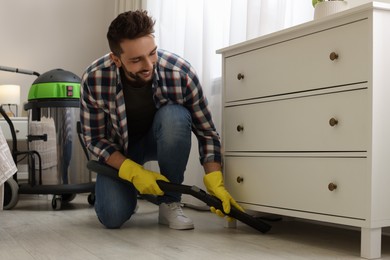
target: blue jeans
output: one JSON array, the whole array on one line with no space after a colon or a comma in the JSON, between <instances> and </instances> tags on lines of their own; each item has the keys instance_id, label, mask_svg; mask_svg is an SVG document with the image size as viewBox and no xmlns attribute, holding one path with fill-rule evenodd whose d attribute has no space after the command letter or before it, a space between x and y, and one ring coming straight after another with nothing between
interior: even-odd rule
<instances>
[{"instance_id":1,"label":"blue jeans","mask_svg":"<svg viewBox=\"0 0 390 260\"><path fill-rule=\"evenodd\" d=\"M129 144L128 157L141 165L148 161L157 160L160 168L161 173L174 183L182 183L184 179L184 173L188 160L191 147L191 128L192 122L191 115L187 109L179 105L167 105L162 107L156 112L151 129L141 140ZM95 202L95 211L101 223L108 228L118 228L131 217L134 212L137 202L137 192L134 186L130 183L126 183L98 174L96 179L95 190L96 199ZM180 202L181 198L181 194L177 193L165 193L164 195L157 198L158 203Z\"/></svg>"}]
</instances>

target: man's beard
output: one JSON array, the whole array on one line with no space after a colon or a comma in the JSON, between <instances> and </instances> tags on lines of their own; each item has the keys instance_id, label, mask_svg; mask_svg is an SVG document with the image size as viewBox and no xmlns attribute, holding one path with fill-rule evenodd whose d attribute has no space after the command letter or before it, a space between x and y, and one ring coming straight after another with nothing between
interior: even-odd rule
<instances>
[{"instance_id":1,"label":"man's beard","mask_svg":"<svg viewBox=\"0 0 390 260\"><path fill-rule=\"evenodd\" d=\"M153 67L152 74L152 78L149 80L145 80L137 74L145 71L141 71L137 73L133 73L129 71L123 66L122 67L122 71L124 72L125 76L130 83L134 86L139 87L149 86L152 82L154 77L155 65Z\"/></svg>"}]
</instances>

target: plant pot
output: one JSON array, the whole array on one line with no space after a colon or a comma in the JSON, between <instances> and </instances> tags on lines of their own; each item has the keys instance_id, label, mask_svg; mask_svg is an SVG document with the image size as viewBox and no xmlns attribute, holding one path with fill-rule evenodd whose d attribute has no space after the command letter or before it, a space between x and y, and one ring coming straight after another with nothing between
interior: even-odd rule
<instances>
[{"instance_id":1,"label":"plant pot","mask_svg":"<svg viewBox=\"0 0 390 260\"><path fill-rule=\"evenodd\" d=\"M314 19L318 19L344 10L348 9L348 3L347 1L339 0L337 1L328 1L320 2L315 5L314 14Z\"/></svg>"}]
</instances>

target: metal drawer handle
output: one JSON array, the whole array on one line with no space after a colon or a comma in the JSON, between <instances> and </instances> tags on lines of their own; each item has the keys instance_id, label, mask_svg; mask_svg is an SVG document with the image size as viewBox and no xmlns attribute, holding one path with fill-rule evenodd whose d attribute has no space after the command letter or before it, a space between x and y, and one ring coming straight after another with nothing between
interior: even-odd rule
<instances>
[{"instance_id":1,"label":"metal drawer handle","mask_svg":"<svg viewBox=\"0 0 390 260\"><path fill-rule=\"evenodd\" d=\"M333 61L338 59L339 55L335 52L331 52L329 56L330 60L332 60Z\"/></svg>"},{"instance_id":2,"label":"metal drawer handle","mask_svg":"<svg viewBox=\"0 0 390 260\"><path fill-rule=\"evenodd\" d=\"M337 189L337 184L331 183L329 183L328 186L329 191L333 191Z\"/></svg>"},{"instance_id":3,"label":"metal drawer handle","mask_svg":"<svg viewBox=\"0 0 390 260\"><path fill-rule=\"evenodd\" d=\"M244 79L244 74L240 73L237 75L237 79L239 80Z\"/></svg>"},{"instance_id":4,"label":"metal drawer handle","mask_svg":"<svg viewBox=\"0 0 390 260\"><path fill-rule=\"evenodd\" d=\"M244 181L243 177L239 176L238 176L236 180L238 184L239 183L240 183Z\"/></svg>"},{"instance_id":5,"label":"metal drawer handle","mask_svg":"<svg viewBox=\"0 0 390 260\"><path fill-rule=\"evenodd\" d=\"M329 125L333 127L337 125L338 124L338 120L335 118L331 118L329 121Z\"/></svg>"},{"instance_id":6,"label":"metal drawer handle","mask_svg":"<svg viewBox=\"0 0 390 260\"><path fill-rule=\"evenodd\" d=\"M238 125L237 127L237 131L240 132L244 130L244 126L242 125Z\"/></svg>"}]
</instances>

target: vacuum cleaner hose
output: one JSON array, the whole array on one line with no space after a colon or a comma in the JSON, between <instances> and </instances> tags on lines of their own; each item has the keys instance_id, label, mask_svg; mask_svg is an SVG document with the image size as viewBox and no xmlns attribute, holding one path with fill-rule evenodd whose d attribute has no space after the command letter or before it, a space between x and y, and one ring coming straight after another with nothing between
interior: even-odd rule
<instances>
[{"instance_id":1,"label":"vacuum cleaner hose","mask_svg":"<svg viewBox=\"0 0 390 260\"><path fill-rule=\"evenodd\" d=\"M158 180L157 183L161 189L165 192L177 192L190 195L204 202L209 206L212 206L222 211L223 212L222 202L217 198L207 193L198 187L196 186L192 186L161 181ZM271 229L271 225L260 220L252 216L233 207L232 206L230 214L225 214L234 218L263 233L267 233ZM127 182L119 178L117 170L107 165L94 160L90 160L87 164L87 168L97 173L122 181L125 183Z\"/></svg>"},{"instance_id":2,"label":"vacuum cleaner hose","mask_svg":"<svg viewBox=\"0 0 390 260\"><path fill-rule=\"evenodd\" d=\"M161 189L165 192L169 191L172 192L178 192L184 194L188 194L204 202L209 206L221 210L224 214L234 218L242 222L263 233L267 233L271 229L270 225L255 218L239 210L232 206L229 214L225 213L223 210L222 202L216 197L206 193L205 191L196 186L191 186L180 184L176 184L159 180L157 180L157 183Z\"/></svg>"}]
</instances>

